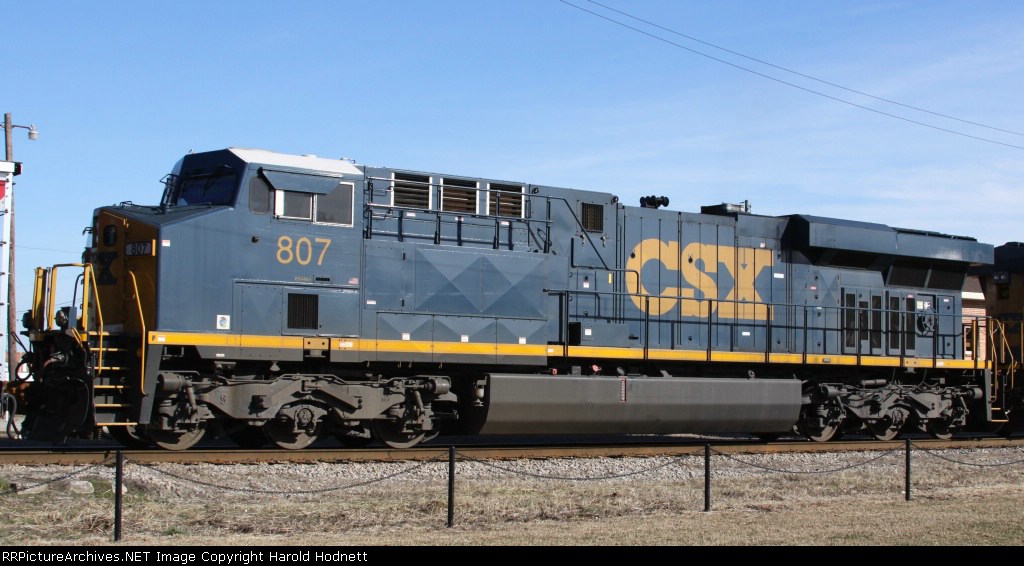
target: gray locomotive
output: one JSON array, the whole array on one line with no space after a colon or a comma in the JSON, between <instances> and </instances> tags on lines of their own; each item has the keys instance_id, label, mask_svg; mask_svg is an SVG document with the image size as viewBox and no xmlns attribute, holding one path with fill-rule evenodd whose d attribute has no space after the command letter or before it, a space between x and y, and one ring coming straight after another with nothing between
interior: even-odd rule
<instances>
[{"instance_id":1,"label":"gray locomotive","mask_svg":"<svg viewBox=\"0 0 1024 566\"><path fill-rule=\"evenodd\" d=\"M190 448L210 430L225 434L241 445L301 448L328 434L354 447L376 439L392 447L409 447L439 434L750 433L769 438L794 429L819 442L856 430L887 440L909 429L945 437L974 424L985 426L1001 417L992 365L976 347L988 329L985 318L964 316L961 293L968 269L993 262L993 247L970 238L804 215L774 217L751 214L747 204L706 206L699 213L668 210L666 197L644 197L640 206L627 206L608 193L355 164L349 161L235 148L187 155L174 166L158 206L123 204L96 209L82 263L37 269L35 294L25 324L31 344L25 433L47 441L107 432L126 444L152 443L169 450ZM58 270L79 272L71 306L58 307Z\"/></svg>"}]
</instances>

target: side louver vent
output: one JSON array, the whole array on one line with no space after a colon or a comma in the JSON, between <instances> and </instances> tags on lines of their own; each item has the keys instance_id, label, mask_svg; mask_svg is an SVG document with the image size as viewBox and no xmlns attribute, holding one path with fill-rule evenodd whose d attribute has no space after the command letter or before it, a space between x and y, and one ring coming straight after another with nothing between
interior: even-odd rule
<instances>
[{"instance_id":1,"label":"side louver vent","mask_svg":"<svg viewBox=\"0 0 1024 566\"><path fill-rule=\"evenodd\" d=\"M318 317L318 295L306 294L288 293L288 306L287 319L289 328L300 329L310 329L315 330L319 328Z\"/></svg>"}]
</instances>

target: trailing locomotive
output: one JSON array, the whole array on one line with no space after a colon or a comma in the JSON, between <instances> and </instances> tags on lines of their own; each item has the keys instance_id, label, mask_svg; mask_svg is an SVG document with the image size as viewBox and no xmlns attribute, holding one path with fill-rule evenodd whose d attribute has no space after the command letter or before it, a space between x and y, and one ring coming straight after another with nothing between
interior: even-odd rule
<instances>
[{"instance_id":1,"label":"trailing locomotive","mask_svg":"<svg viewBox=\"0 0 1024 566\"><path fill-rule=\"evenodd\" d=\"M25 359L32 373L25 430L29 438L54 441L106 431L125 444L153 443L169 450L190 448L209 431L223 432L240 444L301 448L328 434L352 446L377 440L401 449L445 433L483 434L744 432L768 437L795 430L821 442L858 430L888 440L909 429L944 437L970 426L986 427L1007 416L992 365L981 352L964 350L990 331L984 318L964 317L961 293L968 269L993 262L993 247L965 237L803 215L773 217L752 214L747 204L704 206L699 213L666 210L667 197L644 197L639 207L624 205L612 194L474 177L358 165L347 161L232 148L187 155L173 167L158 205L119 204L96 209L82 263L37 269L32 309L24 321L32 347ZM57 271L80 271L70 306L57 308Z\"/></svg>"},{"instance_id":2,"label":"trailing locomotive","mask_svg":"<svg viewBox=\"0 0 1024 566\"><path fill-rule=\"evenodd\" d=\"M995 417L996 422L1003 422L1001 433L1012 433L1021 429L1024 424L1024 389L1018 382L1024 360L1024 291L1024 242L1009 242L994 249L994 264L976 266L971 273L978 280L985 299L985 308L991 318L989 335L992 342L989 348L995 388L993 392Z\"/></svg>"}]
</instances>

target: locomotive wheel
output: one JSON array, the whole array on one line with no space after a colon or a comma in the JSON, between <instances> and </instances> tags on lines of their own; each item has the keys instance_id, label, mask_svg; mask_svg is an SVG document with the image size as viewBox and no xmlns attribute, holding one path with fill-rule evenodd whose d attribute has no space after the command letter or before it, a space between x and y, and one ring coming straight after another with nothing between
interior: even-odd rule
<instances>
[{"instance_id":1,"label":"locomotive wheel","mask_svg":"<svg viewBox=\"0 0 1024 566\"><path fill-rule=\"evenodd\" d=\"M395 421L381 420L379 421L374 421L372 425L374 436L383 443L391 448L400 449L410 448L425 440L435 437L438 433L432 433L429 438L426 432L409 432L404 430L404 426L402 421Z\"/></svg>"},{"instance_id":2,"label":"locomotive wheel","mask_svg":"<svg viewBox=\"0 0 1024 566\"><path fill-rule=\"evenodd\" d=\"M906 418L910 412L900 407L896 407L886 414L880 419L868 427L875 439L883 441L889 441L898 437L906 422Z\"/></svg>"},{"instance_id":3,"label":"locomotive wheel","mask_svg":"<svg viewBox=\"0 0 1024 566\"><path fill-rule=\"evenodd\" d=\"M267 438L277 446L284 449L295 450L304 448L310 445L319 437L321 426L317 425L312 433L304 430L295 431L292 422L287 420L271 420L264 424L262 430Z\"/></svg>"},{"instance_id":4,"label":"locomotive wheel","mask_svg":"<svg viewBox=\"0 0 1024 566\"><path fill-rule=\"evenodd\" d=\"M926 427L929 434L930 434L935 438L941 440L947 440L951 439L953 435L953 431L947 422L942 420L932 420L927 423Z\"/></svg>"},{"instance_id":5,"label":"locomotive wheel","mask_svg":"<svg viewBox=\"0 0 1024 566\"><path fill-rule=\"evenodd\" d=\"M146 434L158 447L170 450L185 450L192 447L202 439L205 434L207 427L206 422L199 422L194 429L187 431L174 431L148 430Z\"/></svg>"},{"instance_id":6,"label":"locomotive wheel","mask_svg":"<svg viewBox=\"0 0 1024 566\"><path fill-rule=\"evenodd\" d=\"M833 440L838 440L842 435L840 432L840 424L830 424L813 431L805 431L804 434L811 440L818 442L827 442Z\"/></svg>"},{"instance_id":7,"label":"locomotive wheel","mask_svg":"<svg viewBox=\"0 0 1024 566\"><path fill-rule=\"evenodd\" d=\"M887 419L883 419L877 423L873 424L870 429L874 438L881 441L888 441L893 440L898 437L902 427L887 424Z\"/></svg>"},{"instance_id":8,"label":"locomotive wheel","mask_svg":"<svg viewBox=\"0 0 1024 566\"><path fill-rule=\"evenodd\" d=\"M839 439L842 435L841 431L845 415L845 411L838 398L807 408L801 414L801 421L797 423L798 430L808 438L817 442L825 442ZM810 417L805 420L805 416Z\"/></svg>"},{"instance_id":9,"label":"locomotive wheel","mask_svg":"<svg viewBox=\"0 0 1024 566\"><path fill-rule=\"evenodd\" d=\"M127 448L145 448L151 445L139 432L136 426L107 426L106 429L110 437Z\"/></svg>"}]
</instances>

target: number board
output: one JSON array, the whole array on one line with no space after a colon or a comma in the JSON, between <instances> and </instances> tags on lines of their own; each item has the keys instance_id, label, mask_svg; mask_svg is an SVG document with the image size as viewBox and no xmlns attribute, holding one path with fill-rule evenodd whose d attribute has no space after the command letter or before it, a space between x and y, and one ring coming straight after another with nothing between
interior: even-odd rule
<instances>
[{"instance_id":1,"label":"number board","mask_svg":"<svg viewBox=\"0 0 1024 566\"><path fill-rule=\"evenodd\" d=\"M146 241L144 242L130 242L125 245L125 255L130 257L133 256L153 256L153 241Z\"/></svg>"}]
</instances>

